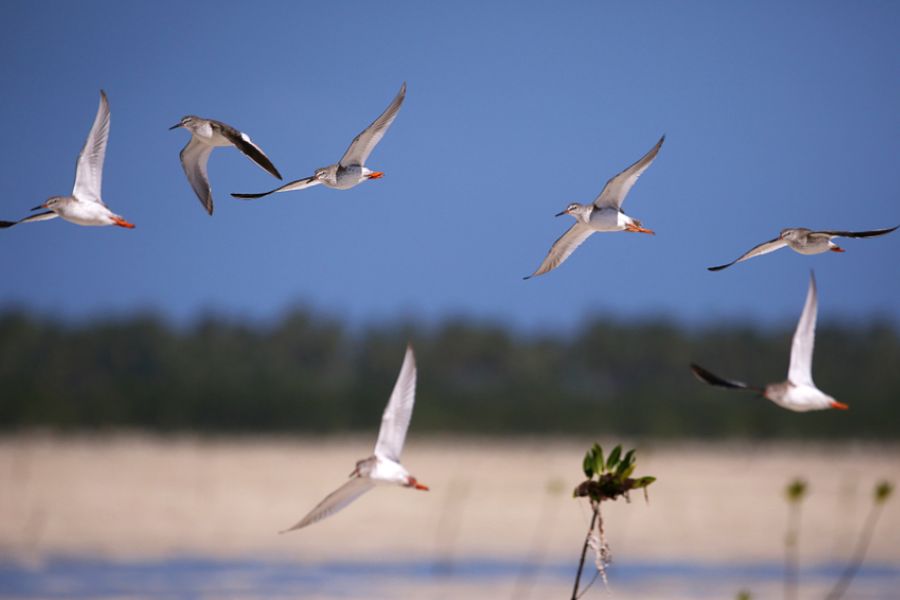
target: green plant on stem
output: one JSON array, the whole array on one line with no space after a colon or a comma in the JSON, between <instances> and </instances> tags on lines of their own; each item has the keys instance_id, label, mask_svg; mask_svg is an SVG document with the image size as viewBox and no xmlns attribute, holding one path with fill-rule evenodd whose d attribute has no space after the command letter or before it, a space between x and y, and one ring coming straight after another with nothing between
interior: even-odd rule
<instances>
[{"instance_id":1,"label":"green plant on stem","mask_svg":"<svg viewBox=\"0 0 900 600\"><path fill-rule=\"evenodd\" d=\"M618 444L604 461L604 454L601 446L595 443L587 452L582 463L583 472L587 478L574 489L573 496L577 498L584 497L589 499L593 514L581 553L571 599L575 600L579 598L579 588L586 555L589 547L594 551L597 575L582 591L582 595L599 575L607 585L606 567L611 561L611 553L605 537L601 512L601 502L605 500L615 500L622 496L629 500L629 491L636 489L642 489L647 500L647 487L655 481L655 477L647 476L636 478L631 477L636 467L635 450L630 450L622 456L622 446Z\"/></svg>"},{"instance_id":2,"label":"green plant on stem","mask_svg":"<svg viewBox=\"0 0 900 600\"><path fill-rule=\"evenodd\" d=\"M784 596L786 600L796 600L798 591L798 544L800 525L801 506L808 489L806 481L800 478L795 478L786 486L785 495L789 507L787 529L785 539Z\"/></svg>"},{"instance_id":3,"label":"green plant on stem","mask_svg":"<svg viewBox=\"0 0 900 600\"><path fill-rule=\"evenodd\" d=\"M894 487L890 481L882 481L875 485L873 493L873 503L862 528L852 558L838 581L826 597L826 600L838 600L843 596L862 564L874 533L876 525L884 505L891 495Z\"/></svg>"}]
</instances>

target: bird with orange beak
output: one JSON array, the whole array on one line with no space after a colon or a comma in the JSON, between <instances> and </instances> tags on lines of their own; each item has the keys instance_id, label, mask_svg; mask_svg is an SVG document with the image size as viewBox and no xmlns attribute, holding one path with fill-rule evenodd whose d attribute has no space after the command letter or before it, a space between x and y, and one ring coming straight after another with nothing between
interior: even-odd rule
<instances>
[{"instance_id":1,"label":"bird with orange beak","mask_svg":"<svg viewBox=\"0 0 900 600\"><path fill-rule=\"evenodd\" d=\"M412 347L408 346L395 386L383 414L378 437L373 454L367 458L357 461L348 481L326 497L298 522L283 533L300 529L323 519L341 510L368 491L380 485L392 485L424 491L430 490L408 472L400 462L400 455L403 448L415 401L416 375L417 371Z\"/></svg>"},{"instance_id":2,"label":"bird with orange beak","mask_svg":"<svg viewBox=\"0 0 900 600\"><path fill-rule=\"evenodd\" d=\"M756 393L782 407L797 412L831 409L846 410L849 406L838 401L817 388L812 377L812 364L818 305L816 283L814 275L811 271L806 301L795 331L792 343L788 376L786 381L760 386L756 386L733 380L729 380L714 374L693 362L690 369L699 380L709 385L728 389L747 390Z\"/></svg>"},{"instance_id":3,"label":"bird with orange beak","mask_svg":"<svg viewBox=\"0 0 900 600\"><path fill-rule=\"evenodd\" d=\"M76 162L76 174L72 194L68 196L53 196L30 211L44 210L16 221L0 221L0 229L14 226L23 223L44 221L59 217L67 221L84 226L106 226L113 225L132 230L134 225L111 211L103 201L101 195L103 168L110 127L110 110L106 93L100 90L100 101L95 119Z\"/></svg>"},{"instance_id":4,"label":"bird with orange beak","mask_svg":"<svg viewBox=\"0 0 900 600\"><path fill-rule=\"evenodd\" d=\"M633 185L654 160L666 137L662 136L655 146L638 161L609 180L598 197L590 204L570 203L557 217L568 214L576 219L576 223L554 243L545 259L536 271L525 279L544 274L554 269L564 262L586 239L596 232L607 232L624 231L653 234L652 230L643 227L640 221L624 213L620 207Z\"/></svg>"},{"instance_id":5,"label":"bird with orange beak","mask_svg":"<svg viewBox=\"0 0 900 600\"><path fill-rule=\"evenodd\" d=\"M383 177L384 173L367 168L364 164L370 154L383 137L395 119L405 98L406 90L405 81L396 96L382 114L353 140L345 153L338 163L317 169L312 176L290 182L278 188L263 193L231 193L233 197L241 199L257 199L274 193L298 190L321 184L334 189L350 189L364 181Z\"/></svg>"}]
</instances>

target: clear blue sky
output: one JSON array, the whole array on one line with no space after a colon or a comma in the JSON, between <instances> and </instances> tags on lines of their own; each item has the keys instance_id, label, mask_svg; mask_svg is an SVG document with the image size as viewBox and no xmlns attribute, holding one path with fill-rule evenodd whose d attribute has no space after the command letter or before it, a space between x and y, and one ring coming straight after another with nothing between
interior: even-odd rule
<instances>
[{"instance_id":1,"label":"clear blue sky","mask_svg":"<svg viewBox=\"0 0 900 600\"><path fill-rule=\"evenodd\" d=\"M793 322L802 308L810 266L819 276L821 319L900 318L900 233L873 240L845 240L846 253L804 257L785 250L712 274L703 267L728 261L787 226L864 230L900 224L900 2L479 2L343 2L4 2L0 7L2 161L0 218L16 219L51 195L70 194L75 158L93 120L100 87L108 92L113 119L102 194L112 209L138 225L136 230L79 227L59 220L0 230L0 306L20 305L75 318L153 309L180 321L210 310L240 318L271 319L298 302L359 323L408 316L425 319L462 315L507 321L523 328L570 327L587 314L603 311L619 316L668 315L691 324L738 317L765 323ZM368 164L387 176L344 192L319 187L248 202L231 199L228 192L268 190L278 183L233 148L215 150L209 166L217 210L207 217L186 181L177 158L188 132L166 130L187 113L219 119L250 134L289 181L337 160L353 137L383 110L404 80L409 86L406 104ZM524 282L572 219L552 217L571 201L590 202L608 178L641 156L665 132L668 140L623 207L658 235L596 234L554 273Z\"/></svg>"}]
</instances>

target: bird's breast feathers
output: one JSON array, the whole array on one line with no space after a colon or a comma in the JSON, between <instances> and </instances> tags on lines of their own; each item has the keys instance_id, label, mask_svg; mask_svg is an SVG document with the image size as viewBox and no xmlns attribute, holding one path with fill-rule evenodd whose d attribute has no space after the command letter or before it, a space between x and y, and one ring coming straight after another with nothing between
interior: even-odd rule
<instances>
[{"instance_id":1,"label":"bird's breast feathers","mask_svg":"<svg viewBox=\"0 0 900 600\"><path fill-rule=\"evenodd\" d=\"M595 209L591 214L589 226L598 231L619 231L624 229L627 223L631 222L631 218L618 210L607 208Z\"/></svg>"},{"instance_id":2,"label":"bird's breast feathers","mask_svg":"<svg viewBox=\"0 0 900 600\"><path fill-rule=\"evenodd\" d=\"M405 484L409 474L403 466L392 460L380 456L370 475L373 481L380 484Z\"/></svg>"}]
</instances>

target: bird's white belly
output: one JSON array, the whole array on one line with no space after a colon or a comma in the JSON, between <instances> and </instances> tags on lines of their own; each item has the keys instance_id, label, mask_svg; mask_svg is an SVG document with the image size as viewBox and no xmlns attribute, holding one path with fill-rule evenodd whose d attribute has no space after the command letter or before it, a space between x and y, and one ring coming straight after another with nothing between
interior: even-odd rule
<instances>
[{"instance_id":1,"label":"bird's white belly","mask_svg":"<svg viewBox=\"0 0 900 600\"><path fill-rule=\"evenodd\" d=\"M808 385L787 385L771 386L772 393L766 393L767 397L780 406L796 412L803 412L830 408L833 399L816 388Z\"/></svg>"},{"instance_id":2,"label":"bird's white belly","mask_svg":"<svg viewBox=\"0 0 900 600\"><path fill-rule=\"evenodd\" d=\"M405 484L409 475L405 468L397 462L380 457L370 475L373 482L379 484Z\"/></svg>"},{"instance_id":3,"label":"bird's white belly","mask_svg":"<svg viewBox=\"0 0 900 600\"><path fill-rule=\"evenodd\" d=\"M589 226L596 231L604 232L624 230L628 220L627 216L617 210L604 208L600 210L594 210L591 214Z\"/></svg>"},{"instance_id":4,"label":"bird's white belly","mask_svg":"<svg viewBox=\"0 0 900 600\"><path fill-rule=\"evenodd\" d=\"M218 147L234 145L228 139L212 128L210 124L206 123L201 126L196 128L193 132L200 140L209 145Z\"/></svg>"},{"instance_id":5,"label":"bird's white belly","mask_svg":"<svg viewBox=\"0 0 900 600\"><path fill-rule=\"evenodd\" d=\"M104 226L113 224L110 211L102 205L92 202L75 201L61 207L56 212L62 218L68 221L79 225L88 226Z\"/></svg>"},{"instance_id":6,"label":"bird's white belly","mask_svg":"<svg viewBox=\"0 0 900 600\"><path fill-rule=\"evenodd\" d=\"M828 240L821 240L823 241L818 241L801 245L791 245L792 249L801 254L807 255L811 255L823 253L829 251L829 247Z\"/></svg>"},{"instance_id":7,"label":"bird's white belly","mask_svg":"<svg viewBox=\"0 0 900 600\"><path fill-rule=\"evenodd\" d=\"M335 178L334 182L329 182L327 179L322 181L326 186L336 189L349 189L356 186L364 180L362 176L362 168L358 166L351 166L342 169L338 169Z\"/></svg>"}]
</instances>

